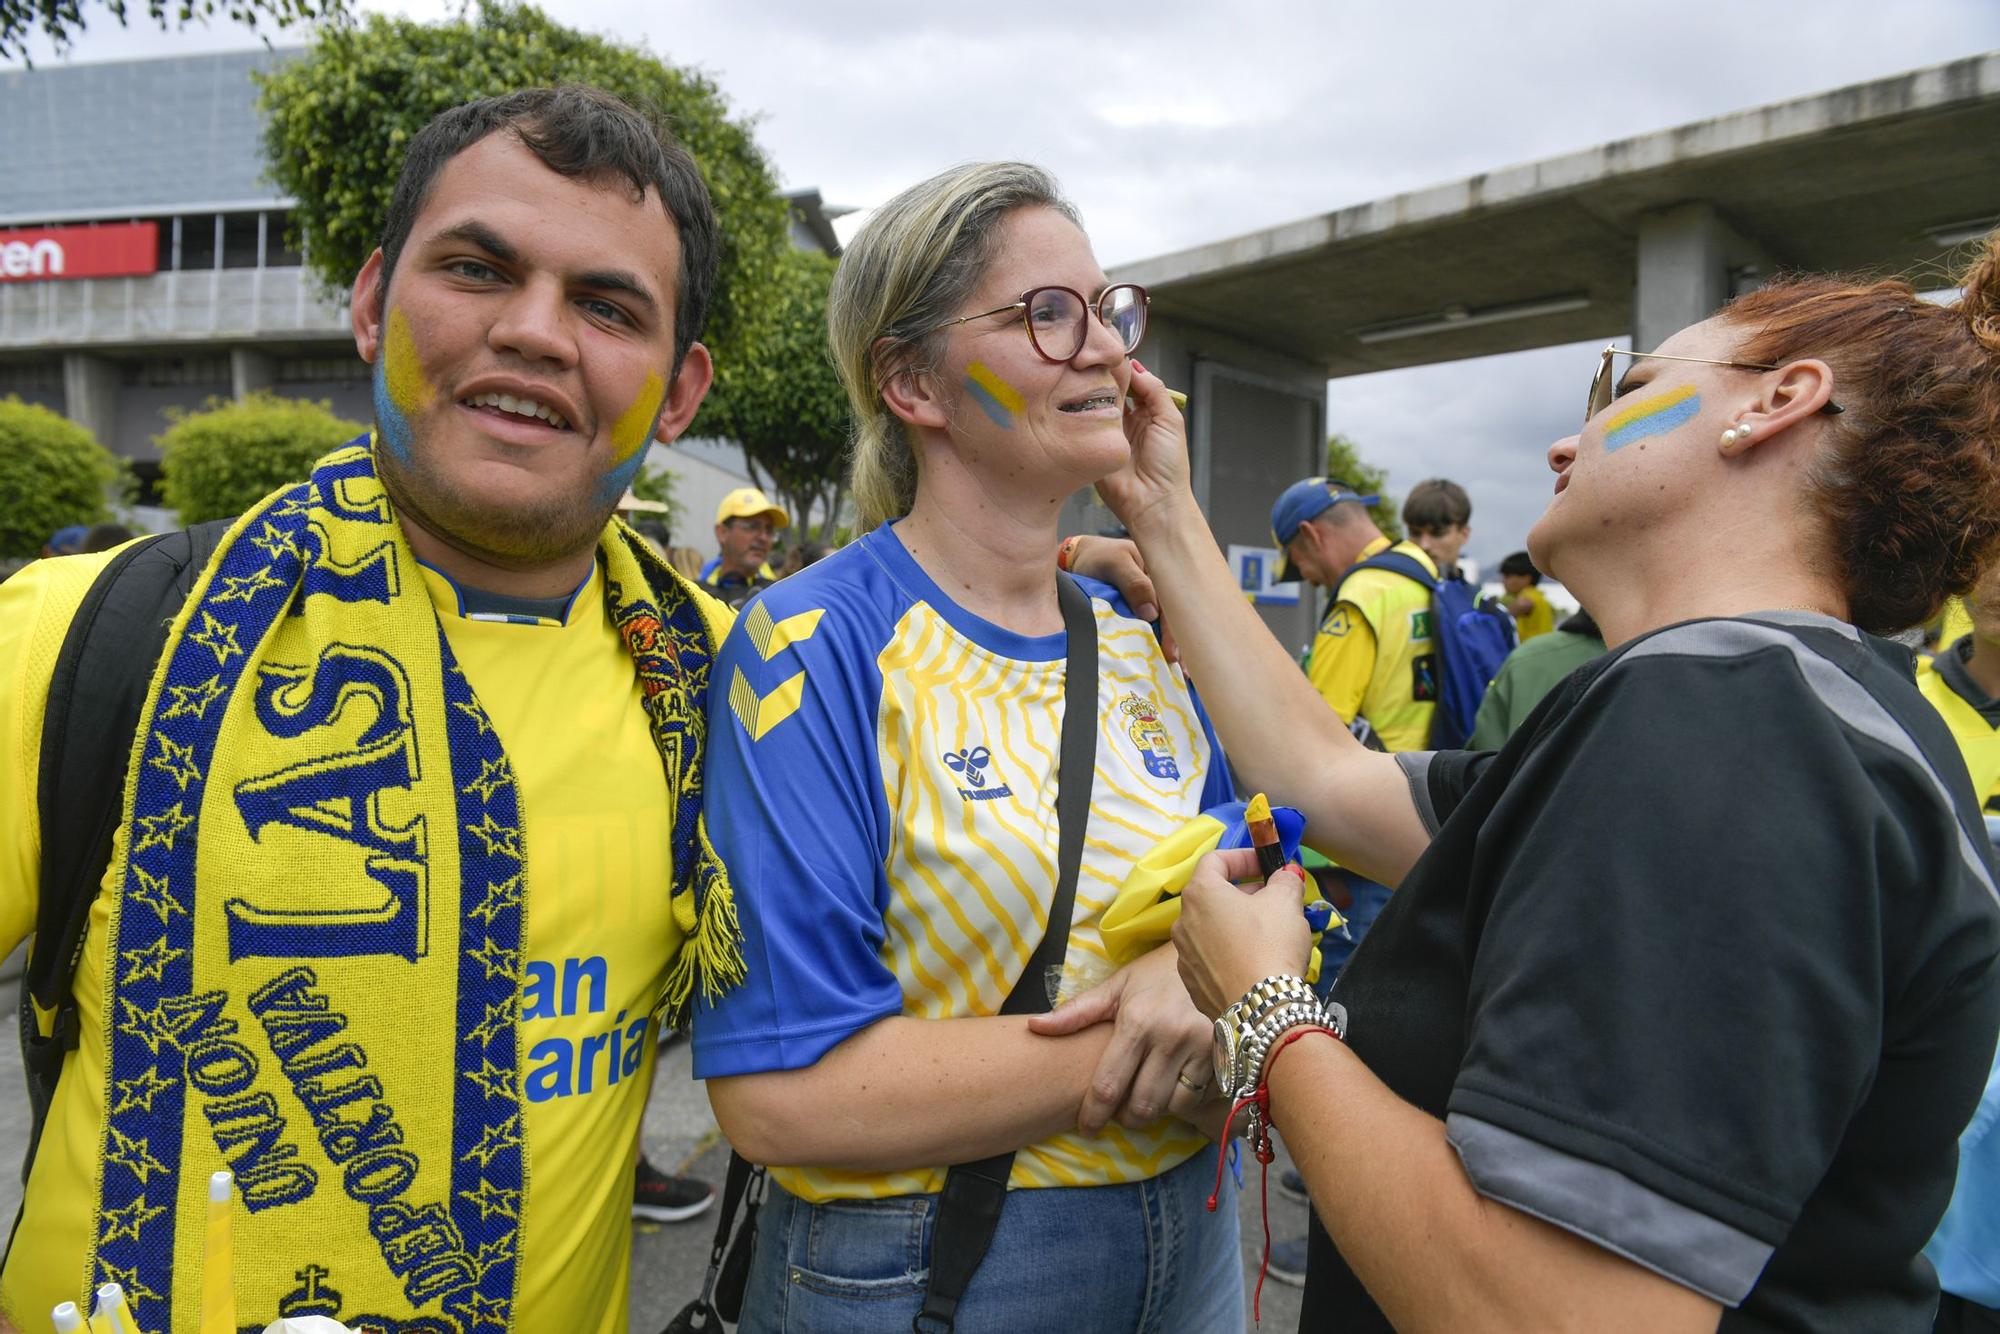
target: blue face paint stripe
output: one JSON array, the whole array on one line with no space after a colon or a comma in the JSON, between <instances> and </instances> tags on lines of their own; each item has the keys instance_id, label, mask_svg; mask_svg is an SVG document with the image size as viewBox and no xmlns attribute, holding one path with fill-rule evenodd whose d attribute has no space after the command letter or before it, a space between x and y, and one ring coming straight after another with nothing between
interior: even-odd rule
<instances>
[{"instance_id":1,"label":"blue face paint stripe","mask_svg":"<svg viewBox=\"0 0 2000 1334\"><path fill-rule=\"evenodd\" d=\"M1011 429L1013 420L1012 415L1002 403L987 389L976 381L968 379L967 383L972 400L976 403L995 426L1004 429Z\"/></svg>"},{"instance_id":2,"label":"blue face paint stripe","mask_svg":"<svg viewBox=\"0 0 2000 1334\"><path fill-rule=\"evenodd\" d=\"M395 403L389 392L386 368L387 355L379 355L372 372L372 396L379 438L402 464L409 467L413 461L413 430L406 415Z\"/></svg>"},{"instance_id":3,"label":"blue face paint stripe","mask_svg":"<svg viewBox=\"0 0 2000 1334\"><path fill-rule=\"evenodd\" d=\"M1699 394L1691 394L1676 402L1636 417L1606 435L1604 445L1606 452L1611 452L1636 441L1669 432L1692 420L1700 410Z\"/></svg>"},{"instance_id":4,"label":"blue face paint stripe","mask_svg":"<svg viewBox=\"0 0 2000 1334\"><path fill-rule=\"evenodd\" d=\"M599 504L615 504L622 499L641 469L650 451L651 443L655 438L667 404L664 395L660 407L656 412L646 438L648 443L635 451L629 459L604 474L600 480L596 495Z\"/></svg>"}]
</instances>

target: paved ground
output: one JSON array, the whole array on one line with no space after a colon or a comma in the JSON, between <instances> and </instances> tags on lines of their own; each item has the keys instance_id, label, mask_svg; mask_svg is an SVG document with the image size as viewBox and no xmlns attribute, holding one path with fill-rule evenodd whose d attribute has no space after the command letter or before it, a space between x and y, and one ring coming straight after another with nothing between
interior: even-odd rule
<instances>
[{"instance_id":1,"label":"paved ground","mask_svg":"<svg viewBox=\"0 0 2000 1334\"><path fill-rule=\"evenodd\" d=\"M647 1151L659 1167L701 1177L720 1188L728 1157L699 1085L691 1080L687 1043L680 1042L661 1053L653 1097L642 1128ZM630 1328L634 1334L656 1334L698 1290L713 1237L713 1210L693 1222L674 1225L638 1224L633 1243ZM10 961L0 965L0 1018L7 1025L0 1041L0 1237L11 1224L20 1198L18 1166L28 1133L28 1109L13 1026L17 1003L18 967ZM1246 1270L1245 1328L1249 1329L1248 1292L1254 1284L1263 1235L1258 1216L1255 1163L1246 1170L1245 1189L1238 1195ZM1279 1332L1297 1328L1299 1291L1267 1281L1263 1299L1263 1328ZM1271 1221L1274 1236L1297 1235L1304 1227L1305 1208L1276 1194L1275 1175L1288 1161L1280 1147L1280 1162L1272 1164Z\"/></svg>"}]
</instances>

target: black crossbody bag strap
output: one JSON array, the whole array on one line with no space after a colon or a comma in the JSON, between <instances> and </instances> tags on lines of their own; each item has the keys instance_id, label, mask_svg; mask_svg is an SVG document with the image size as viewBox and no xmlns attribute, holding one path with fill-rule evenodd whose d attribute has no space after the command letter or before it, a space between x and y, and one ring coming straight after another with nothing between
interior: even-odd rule
<instances>
[{"instance_id":1,"label":"black crossbody bag strap","mask_svg":"<svg viewBox=\"0 0 2000 1334\"><path fill-rule=\"evenodd\" d=\"M31 1122L20 1175L26 1185L66 1054L80 1043L80 1018L71 983L80 958L89 912L107 867L122 806L125 778L140 714L172 620L232 520L219 520L131 543L109 561L80 600L54 664L44 710L37 793L41 844L36 925L21 985L17 1018ZM47 1036L40 1031L35 1006L53 1015ZM12 1233L0 1256L11 1253Z\"/></svg>"},{"instance_id":2,"label":"black crossbody bag strap","mask_svg":"<svg viewBox=\"0 0 2000 1334\"><path fill-rule=\"evenodd\" d=\"M1052 1008L1067 949L1095 769L1098 659L1096 624L1088 597L1067 574L1058 574L1058 592L1066 630L1065 709L1059 753L1057 804L1059 837L1057 884L1045 934L999 1012L1006 1015L1040 1014ZM1014 1151L949 1167L937 1209L924 1303L912 1326L918 1334L952 1331L957 1307L990 1247L1005 1200Z\"/></svg>"}]
</instances>

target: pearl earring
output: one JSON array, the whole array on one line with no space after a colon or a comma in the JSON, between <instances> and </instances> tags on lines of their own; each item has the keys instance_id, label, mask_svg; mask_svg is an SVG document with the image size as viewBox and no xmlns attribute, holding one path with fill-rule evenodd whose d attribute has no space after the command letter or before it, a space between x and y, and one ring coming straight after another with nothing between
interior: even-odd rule
<instances>
[{"instance_id":1,"label":"pearl earring","mask_svg":"<svg viewBox=\"0 0 2000 1334\"><path fill-rule=\"evenodd\" d=\"M1740 442L1747 443L1753 434L1750 426L1745 426L1727 428L1721 435L1721 445L1726 448L1732 447Z\"/></svg>"}]
</instances>

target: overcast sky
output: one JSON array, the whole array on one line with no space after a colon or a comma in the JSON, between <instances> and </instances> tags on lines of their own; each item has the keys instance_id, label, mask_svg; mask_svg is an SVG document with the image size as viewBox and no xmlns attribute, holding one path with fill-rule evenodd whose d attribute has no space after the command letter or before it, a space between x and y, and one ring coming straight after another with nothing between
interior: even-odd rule
<instances>
[{"instance_id":1,"label":"overcast sky","mask_svg":"<svg viewBox=\"0 0 2000 1334\"><path fill-rule=\"evenodd\" d=\"M1284 3L1274 0L1110 6L1019 0L997 5L830 0L554 0L543 7L563 22L644 43L665 59L707 71L739 112L756 117L759 139L787 187L817 187L830 204L867 207L957 160L1020 157L1054 168L1082 210L1100 259L1107 267L1487 170L2000 48L2000 0L1816 0L1804 5L1698 0L1663 6L1584 0ZM1570 347L1336 381L1329 386L1329 425L1352 436L1399 490L1430 474L1466 483L1476 508L1471 554L1489 564L1519 544L1551 490L1542 451L1574 426L1595 348ZM167 35L140 26L121 32L100 5L86 5L90 29L68 58L84 60L217 49L257 41L225 25ZM457 4L364 2L365 7L439 18Z\"/></svg>"}]
</instances>

